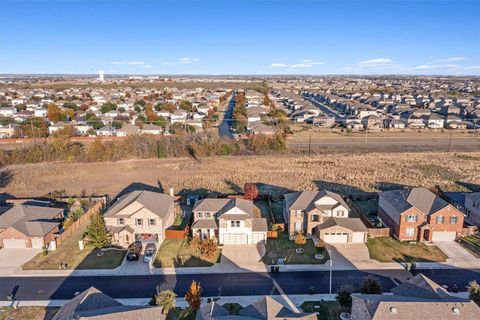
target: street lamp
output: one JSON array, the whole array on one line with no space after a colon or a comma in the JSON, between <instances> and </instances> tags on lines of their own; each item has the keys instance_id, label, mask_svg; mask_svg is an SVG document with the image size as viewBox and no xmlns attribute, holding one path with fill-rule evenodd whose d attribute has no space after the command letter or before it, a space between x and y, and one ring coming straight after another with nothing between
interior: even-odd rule
<instances>
[{"instance_id":1,"label":"street lamp","mask_svg":"<svg viewBox=\"0 0 480 320\"><path fill-rule=\"evenodd\" d=\"M331 251L331 249L328 249L328 251L330 259L330 264L329 281L329 293L331 296L332 292L332 273L333 259Z\"/></svg>"}]
</instances>

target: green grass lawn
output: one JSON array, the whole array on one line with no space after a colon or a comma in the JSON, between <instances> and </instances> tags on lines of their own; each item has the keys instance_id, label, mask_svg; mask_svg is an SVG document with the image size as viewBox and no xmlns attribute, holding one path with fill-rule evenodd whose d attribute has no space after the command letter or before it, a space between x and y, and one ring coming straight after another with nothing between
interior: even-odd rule
<instances>
[{"instance_id":1,"label":"green grass lawn","mask_svg":"<svg viewBox=\"0 0 480 320\"><path fill-rule=\"evenodd\" d=\"M318 312L317 317L320 320L336 320L340 319L340 314L343 312L351 312L348 308L343 307L336 301L305 301L300 307L303 311L309 313Z\"/></svg>"},{"instance_id":2,"label":"green grass lawn","mask_svg":"<svg viewBox=\"0 0 480 320\"><path fill-rule=\"evenodd\" d=\"M184 204L176 204L175 209L175 218L171 228L179 230L183 230L188 225L191 220L192 216L192 208L194 207ZM183 219L182 216L182 212L185 212L185 216Z\"/></svg>"},{"instance_id":3,"label":"green grass lawn","mask_svg":"<svg viewBox=\"0 0 480 320\"><path fill-rule=\"evenodd\" d=\"M196 314L197 313L189 308L182 309L182 308L177 307L171 310L170 310L166 318L168 320L194 320L196 315Z\"/></svg>"},{"instance_id":4,"label":"green grass lawn","mask_svg":"<svg viewBox=\"0 0 480 320\"><path fill-rule=\"evenodd\" d=\"M475 235L473 236L467 236L460 239L459 243L467 250L473 254L476 258L480 258L480 237Z\"/></svg>"},{"instance_id":5,"label":"green grass lawn","mask_svg":"<svg viewBox=\"0 0 480 320\"><path fill-rule=\"evenodd\" d=\"M277 223L285 223L285 221L283 213L284 205L284 201L282 200L278 200L280 201L271 201L272 213L276 224Z\"/></svg>"},{"instance_id":6,"label":"green grass lawn","mask_svg":"<svg viewBox=\"0 0 480 320\"><path fill-rule=\"evenodd\" d=\"M413 261L418 262L443 262L448 258L437 246L428 246L422 243L410 244L407 242L401 242L391 237L381 237L379 238L368 238L367 245L371 259L377 260L381 262L390 262L394 261L401 262L409 262Z\"/></svg>"},{"instance_id":7,"label":"green grass lawn","mask_svg":"<svg viewBox=\"0 0 480 320\"><path fill-rule=\"evenodd\" d=\"M27 263L23 265L23 270L46 270L59 269L59 264L62 263L67 264L67 269L112 269L117 267L121 264L126 253L126 250L106 250L102 256L97 256L97 254L100 250L87 245L85 247L81 252L79 249L78 241L81 240L88 224L88 222L76 230L62 243L58 247L56 251L49 251L47 255L39 254Z\"/></svg>"},{"instance_id":8,"label":"green grass lawn","mask_svg":"<svg viewBox=\"0 0 480 320\"><path fill-rule=\"evenodd\" d=\"M221 253L221 248L218 248L216 253L213 258L208 259L202 256L196 251L190 247L187 239L165 239L160 248L157 254L153 265L158 268L187 267L205 267L211 266L220 261Z\"/></svg>"},{"instance_id":9,"label":"green grass lawn","mask_svg":"<svg viewBox=\"0 0 480 320\"><path fill-rule=\"evenodd\" d=\"M269 264L275 264L279 258L285 258L285 264L324 264L329 258L327 251L323 249L324 258L320 260L315 259L314 255L318 252L312 240L308 240L305 245L301 246L304 250L304 252L300 254L296 253L295 249L299 247L291 239L290 241L287 233L281 231L277 239L268 239L266 245L266 252L263 258L264 263Z\"/></svg>"}]
</instances>

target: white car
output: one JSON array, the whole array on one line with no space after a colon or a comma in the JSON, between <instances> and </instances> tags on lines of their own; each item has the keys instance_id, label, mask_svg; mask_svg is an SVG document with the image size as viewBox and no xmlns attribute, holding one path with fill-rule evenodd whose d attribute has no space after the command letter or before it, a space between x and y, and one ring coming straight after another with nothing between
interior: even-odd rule
<instances>
[{"instance_id":1,"label":"white car","mask_svg":"<svg viewBox=\"0 0 480 320\"><path fill-rule=\"evenodd\" d=\"M154 261L156 253L157 253L157 249L155 245L156 244L150 243L146 245L144 253L144 259L143 259L145 263L150 263Z\"/></svg>"}]
</instances>

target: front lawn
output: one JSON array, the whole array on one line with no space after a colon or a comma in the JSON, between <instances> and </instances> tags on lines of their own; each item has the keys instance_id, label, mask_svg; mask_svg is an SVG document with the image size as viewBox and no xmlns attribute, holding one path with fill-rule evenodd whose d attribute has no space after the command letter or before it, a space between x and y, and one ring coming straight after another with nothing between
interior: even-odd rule
<instances>
[{"instance_id":1,"label":"front lawn","mask_svg":"<svg viewBox=\"0 0 480 320\"><path fill-rule=\"evenodd\" d=\"M480 237L475 235L471 236L467 236L460 239L459 242L462 246L476 257L476 258L480 258Z\"/></svg>"},{"instance_id":2,"label":"front lawn","mask_svg":"<svg viewBox=\"0 0 480 320\"><path fill-rule=\"evenodd\" d=\"M47 255L41 253L22 266L24 270L46 270L59 269L60 263L67 264L67 269L112 269L117 267L121 264L126 253L126 250L113 250L104 251L102 256L97 256L97 254L100 250L87 245L86 244L84 250L80 251L79 248L78 241L81 240L89 222L87 222L76 230L62 243L58 247L56 251L49 251Z\"/></svg>"},{"instance_id":3,"label":"front lawn","mask_svg":"<svg viewBox=\"0 0 480 320\"><path fill-rule=\"evenodd\" d=\"M206 267L214 265L220 261L221 253L221 248L218 248L216 253L213 257L208 259L200 255L197 251L190 247L187 239L165 239L160 248L157 254L153 265L157 268L187 267Z\"/></svg>"},{"instance_id":4,"label":"front lawn","mask_svg":"<svg viewBox=\"0 0 480 320\"><path fill-rule=\"evenodd\" d=\"M448 258L438 247L431 245L428 246L422 243L418 242L414 244L410 244L409 242L401 242L391 237L380 237L378 238L369 238L367 242L370 258L382 262L409 262L413 261L418 262L443 262Z\"/></svg>"},{"instance_id":5,"label":"front lawn","mask_svg":"<svg viewBox=\"0 0 480 320\"><path fill-rule=\"evenodd\" d=\"M323 259L317 259L313 256L318 252L312 240L307 240L306 244L302 246L298 246L293 241L289 239L288 234L284 232L280 232L277 239L268 239L266 245L266 252L262 259L265 264L276 264L279 258L285 258L285 264L323 264L330 259L327 252L324 247L322 251ZM299 247L303 248L304 252L300 254L294 251Z\"/></svg>"},{"instance_id":6,"label":"front lawn","mask_svg":"<svg viewBox=\"0 0 480 320\"><path fill-rule=\"evenodd\" d=\"M51 320L57 312L58 312L59 308L53 307L19 307L15 309L13 308L2 307L0 310L0 320Z\"/></svg>"},{"instance_id":7,"label":"front lawn","mask_svg":"<svg viewBox=\"0 0 480 320\"><path fill-rule=\"evenodd\" d=\"M348 308L343 307L336 301L306 301L299 307L305 312L312 313L316 313L319 320L336 320L340 319L340 314L343 312L351 312Z\"/></svg>"}]
</instances>

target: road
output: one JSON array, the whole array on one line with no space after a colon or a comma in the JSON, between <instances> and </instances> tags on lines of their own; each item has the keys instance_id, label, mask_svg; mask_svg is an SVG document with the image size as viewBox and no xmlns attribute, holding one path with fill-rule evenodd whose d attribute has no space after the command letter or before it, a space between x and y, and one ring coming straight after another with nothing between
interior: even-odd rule
<instances>
[{"instance_id":1,"label":"road","mask_svg":"<svg viewBox=\"0 0 480 320\"><path fill-rule=\"evenodd\" d=\"M235 97L233 94L232 97L225 111L221 117L221 122L218 128L220 137L229 138L233 139L234 137L231 131L229 124L231 122L233 109L235 104Z\"/></svg>"},{"instance_id":2,"label":"road","mask_svg":"<svg viewBox=\"0 0 480 320\"><path fill-rule=\"evenodd\" d=\"M257 295L275 295L279 294L274 285L270 276L275 279L286 294L307 294L310 287L314 287L314 293L328 293L329 283L329 271L318 272L288 272L272 274L262 273L214 274L182 275L166 275L87 277L14 277L0 278L0 296L5 297L15 291L18 300L35 300L68 299L72 298L75 292L82 291L93 285L114 298L143 298L151 296L157 289L162 290L169 289L174 291L180 297L184 295L193 279L199 281L203 289L202 296L234 296ZM332 279L332 291L336 292L342 284L350 284L357 288L365 276L369 273L385 275L379 277L383 290L388 293L395 285L392 279L398 271L383 270L366 272L360 271L334 271ZM441 285L445 284L451 287L455 284L460 288L464 288L473 278L480 282L480 275L478 271L464 270L429 270L422 272Z\"/></svg>"},{"instance_id":3,"label":"road","mask_svg":"<svg viewBox=\"0 0 480 320\"><path fill-rule=\"evenodd\" d=\"M306 99L310 101L316 106L325 114L334 116L336 122L346 122L346 119L349 117L347 116L343 116L342 118L338 112L324 104L317 101L313 98L309 97L303 97Z\"/></svg>"}]
</instances>

